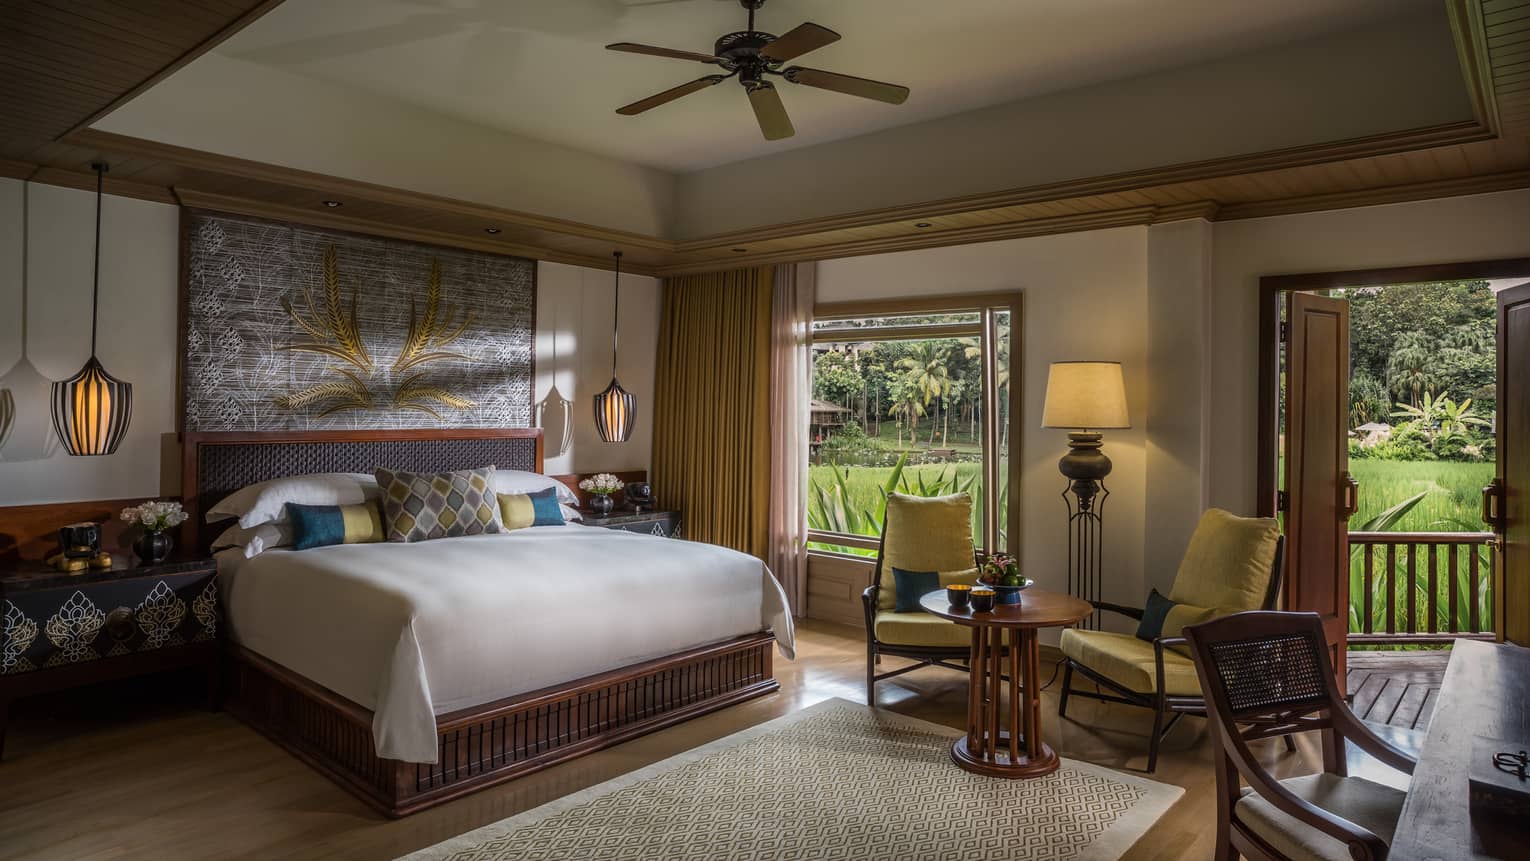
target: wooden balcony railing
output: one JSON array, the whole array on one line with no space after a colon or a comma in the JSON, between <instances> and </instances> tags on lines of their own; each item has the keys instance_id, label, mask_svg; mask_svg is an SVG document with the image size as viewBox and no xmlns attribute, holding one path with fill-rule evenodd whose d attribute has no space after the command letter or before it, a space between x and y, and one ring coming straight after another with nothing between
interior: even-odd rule
<instances>
[{"instance_id":1,"label":"wooden balcony railing","mask_svg":"<svg viewBox=\"0 0 1530 861\"><path fill-rule=\"evenodd\" d=\"M1497 544L1495 533L1442 533L1352 532L1348 534L1351 557L1351 605L1349 642L1360 644L1398 644L1447 643L1456 639L1493 639L1492 583Z\"/></svg>"}]
</instances>

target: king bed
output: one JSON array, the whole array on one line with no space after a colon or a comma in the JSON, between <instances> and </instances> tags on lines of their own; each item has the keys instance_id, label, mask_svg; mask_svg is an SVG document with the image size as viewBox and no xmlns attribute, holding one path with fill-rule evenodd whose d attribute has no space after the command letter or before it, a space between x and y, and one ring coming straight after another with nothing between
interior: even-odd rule
<instances>
[{"instance_id":1,"label":"king bed","mask_svg":"<svg viewBox=\"0 0 1530 861\"><path fill-rule=\"evenodd\" d=\"M781 588L759 559L715 546L569 524L411 543L344 544L306 549L224 550L217 557L232 646L230 711L389 816L405 815L505 780L779 688L772 676L772 646L792 656L792 626ZM541 473L541 432L535 429L186 433L183 468L189 539L206 548L218 526L204 524L203 514L229 494L258 483L300 474L368 472L378 466L438 473L486 466Z\"/></svg>"}]
</instances>

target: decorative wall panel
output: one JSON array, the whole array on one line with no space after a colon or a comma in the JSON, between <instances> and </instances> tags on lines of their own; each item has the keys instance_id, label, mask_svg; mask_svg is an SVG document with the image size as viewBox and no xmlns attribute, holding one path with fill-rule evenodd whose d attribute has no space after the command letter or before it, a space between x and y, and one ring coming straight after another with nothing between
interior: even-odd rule
<instances>
[{"instance_id":1,"label":"decorative wall panel","mask_svg":"<svg viewBox=\"0 0 1530 861\"><path fill-rule=\"evenodd\" d=\"M184 429L195 431L242 431L434 427L520 427L530 425L535 319L535 262L530 260L431 246L235 216L195 212L187 213Z\"/></svg>"}]
</instances>

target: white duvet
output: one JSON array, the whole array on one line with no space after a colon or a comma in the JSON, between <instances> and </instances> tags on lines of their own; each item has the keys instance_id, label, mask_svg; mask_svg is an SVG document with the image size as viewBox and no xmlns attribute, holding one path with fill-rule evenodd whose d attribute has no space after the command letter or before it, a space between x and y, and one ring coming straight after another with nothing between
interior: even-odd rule
<instances>
[{"instance_id":1,"label":"white duvet","mask_svg":"<svg viewBox=\"0 0 1530 861\"><path fill-rule=\"evenodd\" d=\"M247 560L236 550L219 553L220 576L233 638L243 646L371 710L376 748L381 757L428 764L437 760L435 716L761 630L773 629L782 655L794 656L794 632L783 591L759 559L713 545L568 524L408 544L341 545L298 551L272 549Z\"/></svg>"}]
</instances>

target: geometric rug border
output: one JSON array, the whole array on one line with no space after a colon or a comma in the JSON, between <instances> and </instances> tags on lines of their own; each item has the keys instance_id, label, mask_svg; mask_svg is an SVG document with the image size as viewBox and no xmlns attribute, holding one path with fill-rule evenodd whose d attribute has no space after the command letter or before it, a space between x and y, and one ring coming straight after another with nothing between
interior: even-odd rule
<instances>
[{"instance_id":1,"label":"geometric rug border","mask_svg":"<svg viewBox=\"0 0 1530 861\"><path fill-rule=\"evenodd\" d=\"M640 783L826 711L837 710L872 711L885 722L936 735L954 738L964 734L961 730L832 696L821 702L737 732L625 774L395 859L395 861L439 861L453 854L505 836L518 829ZM1077 857L1081 861L1116 861L1183 796L1185 789L1091 763L1063 757L1062 763L1072 769L1135 786L1145 791L1142 799L1112 824Z\"/></svg>"}]
</instances>

